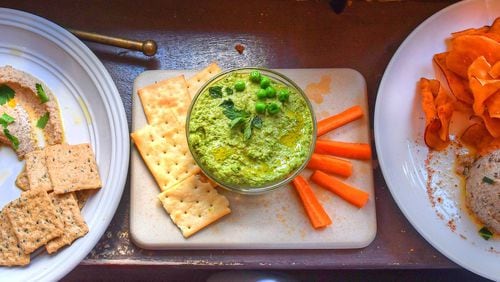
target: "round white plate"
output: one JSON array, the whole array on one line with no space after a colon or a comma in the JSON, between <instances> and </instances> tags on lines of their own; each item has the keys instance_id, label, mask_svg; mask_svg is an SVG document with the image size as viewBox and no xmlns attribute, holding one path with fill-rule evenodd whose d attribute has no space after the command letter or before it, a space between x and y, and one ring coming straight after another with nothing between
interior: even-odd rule
<instances>
[{"instance_id":1,"label":"round white plate","mask_svg":"<svg viewBox=\"0 0 500 282\"><path fill-rule=\"evenodd\" d=\"M12 268L0 267L0 280L37 280L58 280L74 268L91 250L102 236L110 222L120 201L127 175L129 158L129 142L127 122L122 102L115 85L106 69L93 53L80 41L64 29L49 21L34 15L14 10L0 8L0 65L9 65L29 73L44 81L57 97L60 105L67 140L68 144L90 143L95 153L103 184L102 189L91 198L83 210L83 215L89 227L90 231L86 236L74 242L74 244L51 256L42 251L35 253L29 266ZM20 195L20 190L14 186L15 179L23 167L23 162L18 161L14 153L10 148L0 147L0 208Z\"/></svg>"},{"instance_id":2,"label":"round white plate","mask_svg":"<svg viewBox=\"0 0 500 282\"><path fill-rule=\"evenodd\" d=\"M446 51L445 40L452 32L491 24L496 17L500 16L500 0L471 0L457 3L442 10L426 20L408 36L393 57L386 70L379 88L376 102L374 123L376 147L381 168L389 188L399 207L418 232L431 244L443 254L456 263L480 275L493 279L500 279L500 241L484 241L477 233L477 226L473 224L462 203L459 192L449 183L442 190L442 198L449 200L440 205L432 206L426 188L427 175L425 166L428 150L423 142L424 116L420 106L420 99L417 94L417 82L421 77L434 78L436 73L432 63L433 54ZM448 158L449 163L443 162L450 171L440 171L440 173L452 175L453 158ZM444 155L443 160L448 159Z\"/></svg>"}]
</instances>

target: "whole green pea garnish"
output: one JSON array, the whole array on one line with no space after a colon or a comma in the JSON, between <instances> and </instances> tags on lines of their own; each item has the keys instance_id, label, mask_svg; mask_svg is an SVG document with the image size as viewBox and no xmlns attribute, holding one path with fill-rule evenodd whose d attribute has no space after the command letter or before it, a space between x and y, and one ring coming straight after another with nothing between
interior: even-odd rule
<instances>
[{"instance_id":1,"label":"whole green pea garnish","mask_svg":"<svg viewBox=\"0 0 500 282\"><path fill-rule=\"evenodd\" d=\"M240 92L244 90L246 86L244 81L240 80L238 80L237 82L236 80L234 87L236 91Z\"/></svg>"},{"instance_id":2,"label":"whole green pea garnish","mask_svg":"<svg viewBox=\"0 0 500 282\"><path fill-rule=\"evenodd\" d=\"M270 103L267 107L267 109L268 113L272 115L277 114L280 110L280 106L276 103L272 102L274 103Z\"/></svg>"},{"instance_id":3,"label":"whole green pea garnish","mask_svg":"<svg viewBox=\"0 0 500 282\"><path fill-rule=\"evenodd\" d=\"M265 103L263 102L256 102L255 107L256 112L259 113L264 113L266 111L266 107L267 107Z\"/></svg>"},{"instance_id":4,"label":"whole green pea garnish","mask_svg":"<svg viewBox=\"0 0 500 282\"><path fill-rule=\"evenodd\" d=\"M284 102L288 100L289 96L289 91L287 89L283 89L278 92L278 99L279 101Z\"/></svg>"},{"instance_id":5,"label":"whole green pea garnish","mask_svg":"<svg viewBox=\"0 0 500 282\"><path fill-rule=\"evenodd\" d=\"M262 76L260 82L260 84L261 88L265 89L266 88L270 85L270 79L268 77L264 76Z\"/></svg>"},{"instance_id":6,"label":"whole green pea garnish","mask_svg":"<svg viewBox=\"0 0 500 282\"><path fill-rule=\"evenodd\" d=\"M257 92L257 97L260 99L265 99L267 96L266 90L264 89L259 89Z\"/></svg>"},{"instance_id":7,"label":"whole green pea garnish","mask_svg":"<svg viewBox=\"0 0 500 282\"><path fill-rule=\"evenodd\" d=\"M250 73L250 80L253 82L257 83L261 81L261 73L259 71L255 70Z\"/></svg>"},{"instance_id":8,"label":"whole green pea garnish","mask_svg":"<svg viewBox=\"0 0 500 282\"><path fill-rule=\"evenodd\" d=\"M265 89L266 93L266 96L269 98L274 98L276 95L276 89L271 86L269 86Z\"/></svg>"}]
</instances>

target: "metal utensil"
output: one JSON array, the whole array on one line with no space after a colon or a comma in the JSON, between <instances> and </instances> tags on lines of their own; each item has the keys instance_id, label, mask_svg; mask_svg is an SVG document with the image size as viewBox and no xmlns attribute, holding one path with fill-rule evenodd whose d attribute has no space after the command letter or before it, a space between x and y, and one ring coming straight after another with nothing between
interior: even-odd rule
<instances>
[{"instance_id":1,"label":"metal utensil","mask_svg":"<svg viewBox=\"0 0 500 282\"><path fill-rule=\"evenodd\" d=\"M121 38L108 36L90 32L83 31L67 28L70 32L79 38L83 40L109 45L118 47L137 51L141 51L144 55L149 56L154 56L157 51L157 45L154 40L150 40L140 41Z\"/></svg>"}]
</instances>

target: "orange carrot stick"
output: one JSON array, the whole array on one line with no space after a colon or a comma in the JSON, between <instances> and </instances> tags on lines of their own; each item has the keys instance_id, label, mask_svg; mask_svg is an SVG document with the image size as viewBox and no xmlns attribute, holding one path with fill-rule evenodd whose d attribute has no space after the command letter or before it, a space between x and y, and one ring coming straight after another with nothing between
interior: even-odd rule
<instances>
[{"instance_id":1,"label":"orange carrot stick","mask_svg":"<svg viewBox=\"0 0 500 282\"><path fill-rule=\"evenodd\" d=\"M330 173L336 174L344 177L348 177L352 174L353 166L350 161L337 158L330 156L313 153L313 154L307 166L308 168L321 170Z\"/></svg>"},{"instance_id":2,"label":"orange carrot stick","mask_svg":"<svg viewBox=\"0 0 500 282\"><path fill-rule=\"evenodd\" d=\"M367 202L369 198L369 194L366 192L348 185L337 179L328 175L321 171L315 171L311 176L311 180L322 187L327 189L331 191L350 203L360 208L364 206Z\"/></svg>"},{"instance_id":3,"label":"orange carrot stick","mask_svg":"<svg viewBox=\"0 0 500 282\"><path fill-rule=\"evenodd\" d=\"M363 112L362 108L358 105L356 105L338 114L329 117L318 122L317 127L317 136L320 136L332 130L342 126L350 122L360 118L363 116Z\"/></svg>"},{"instance_id":4,"label":"orange carrot stick","mask_svg":"<svg viewBox=\"0 0 500 282\"><path fill-rule=\"evenodd\" d=\"M297 176L293 181L294 186L299 195L310 221L314 228L318 228L325 227L331 224L332 222L330 218L321 205L315 195L308 183L302 176Z\"/></svg>"},{"instance_id":5,"label":"orange carrot stick","mask_svg":"<svg viewBox=\"0 0 500 282\"><path fill-rule=\"evenodd\" d=\"M328 140L316 140L315 153L328 154L335 155L335 156L367 160L371 159L371 148L369 144L363 143L353 143L336 141Z\"/></svg>"}]
</instances>

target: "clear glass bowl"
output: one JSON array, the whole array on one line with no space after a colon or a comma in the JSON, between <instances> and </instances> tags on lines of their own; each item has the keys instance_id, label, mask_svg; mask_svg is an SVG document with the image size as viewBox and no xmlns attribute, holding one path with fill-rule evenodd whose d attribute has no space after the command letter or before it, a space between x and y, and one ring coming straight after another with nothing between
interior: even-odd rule
<instances>
[{"instance_id":1,"label":"clear glass bowl","mask_svg":"<svg viewBox=\"0 0 500 282\"><path fill-rule=\"evenodd\" d=\"M294 83L291 79L275 71L263 68L249 67L237 68L228 70L217 75L205 84L201 88L196 94L191 103L186 120L186 135L188 142L189 149L195 161L207 177L222 187L231 191L243 194L259 194L271 191L284 186L290 182L305 168L311 157L315 147L317 127L316 121L312 106L309 100L301 88ZM273 80L285 85L291 89L295 90L304 100L308 108L311 115L312 127L312 131L311 142L305 159L303 163L281 179L258 186L246 185L237 185L233 183L229 183L215 176L200 160L196 151L192 146L189 136L190 132L190 124L192 111L202 93L209 87L218 81L224 78L231 73L249 73L256 70L258 71L264 76L266 76Z\"/></svg>"}]
</instances>

